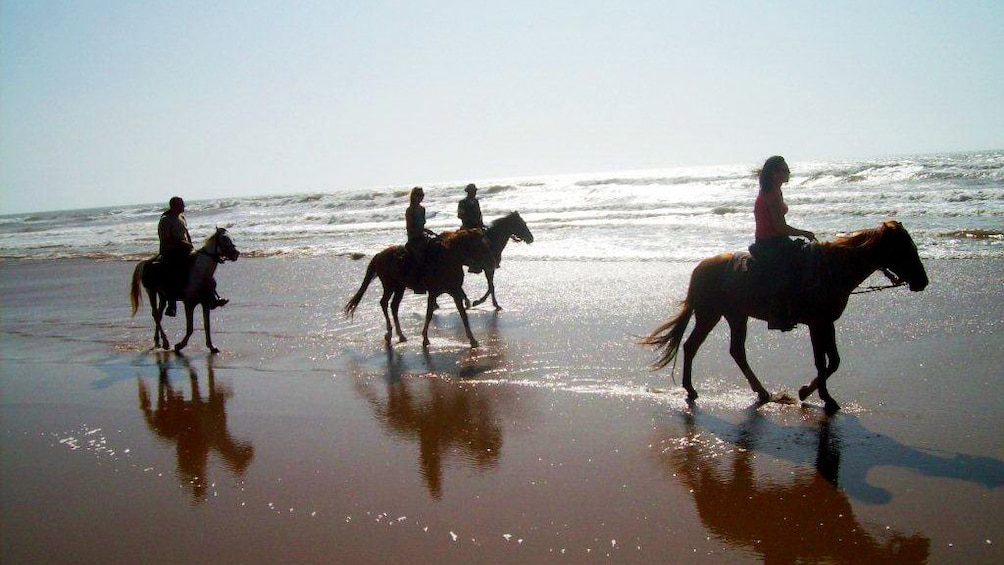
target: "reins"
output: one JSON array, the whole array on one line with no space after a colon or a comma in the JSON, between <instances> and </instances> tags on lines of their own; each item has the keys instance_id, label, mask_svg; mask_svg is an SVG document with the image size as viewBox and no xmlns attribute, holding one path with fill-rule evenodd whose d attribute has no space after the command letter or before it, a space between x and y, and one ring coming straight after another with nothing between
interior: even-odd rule
<instances>
[{"instance_id":1,"label":"reins","mask_svg":"<svg viewBox=\"0 0 1004 565\"><path fill-rule=\"evenodd\" d=\"M886 285L874 285L862 288L862 289L852 291L851 294L861 294L880 291L898 287L908 284L893 273L887 268L880 269L884 275L889 279L892 284Z\"/></svg>"}]
</instances>

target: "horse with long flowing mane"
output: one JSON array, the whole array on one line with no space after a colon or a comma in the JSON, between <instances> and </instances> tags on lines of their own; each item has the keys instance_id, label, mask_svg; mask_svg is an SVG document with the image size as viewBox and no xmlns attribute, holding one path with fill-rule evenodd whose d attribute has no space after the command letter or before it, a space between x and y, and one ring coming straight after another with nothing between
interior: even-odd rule
<instances>
[{"instance_id":1,"label":"horse with long flowing mane","mask_svg":"<svg viewBox=\"0 0 1004 565\"><path fill-rule=\"evenodd\" d=\"M416 280L407 267L407 252L403 245L391 246L376 254L370 261L360 288L344 307L344 314L352 316L374 277L379 277L383 288L380 304L386 323L385 341L390 345L392 333L391 319L388 313L388 302L390 302L394 326L400 343L407 340L400 328L398 310L406 288L413 289L421 282L428 294L427 310L422 333L424 347L429 345L428 330L435 306L435 298L441 294L449 294L454 300L472 348L479 346L471 331L467 315L462 302L465 297L462 287L465 265L485 267L495 263L481 230L460 229L452 232L444 232L430 242L426 254L426 263L421 281Z\"/></svg>"},{"instance_id":2,"label":"horse with long flowing mane","mask_svg":"<svg viewBox=\"0 0 1004 565\"><path fill-rule=\"evenodd\" d=\"M816 390L830 413L840 409L827 390L826 380L838 369L840 361L836 343L834 323L842 314L853 291L874 272L881 270L895 282L908 284L911 291L921 291L928 285L928 277L912 238L900 222L887 221L875 229L862 230L834 241L820 244L821 262L820 276L811 293L799 293L790 299L795 322L808 324L817 374L816 378L799 390L799 398L803 401ZM704 340L721 318L725 317L731 329L730 353L761 402L766 402L770 396L747 363L745 348L748 318L768 319L768 303L756 295L748 274L729 273L729 265L735 254L725 253L702 260L692 273L687 294L678 313L642 340L642 344L654 346L662 353L653 368L662 368L675 360L691 316L695 318L695 327L683 345L684 355L682 384L691 401L698 396L692 384L693 359Z\"/></svg>"},{"instance_id":3,"label":"horse with long flowing mane","mask_svg":"<svg viewBox=\"0 0 1004 565\"><path fill-rule=\"evenodd\" d=\"M185 348L193 332L193 314L196 306L202 304L204 328L207 348L214 354L220 351L212 344L210 317L211 303L215 298L215 283L214 276L217 266L227 261L236 261L240 254L225 228L217 228L213 235L206 239L203 246L192 254L187 283L181 297L185 307L186 321L186 335L174 348L177 353ZM168 349L170 345L162 326L162 319L167 303L166 283L167 277L160 264L152 259L140 261L134 270L130 291L130 298L132 309L132 317L136 315L141 300L140 293L140 285L146 288L155 324L154 343L156 348Z\"/></svg>"},{"instance_id":4,"label":"horse with long flowing mane","mask_svg":"<svg viewBox=\"0 0 1004 565\"><path fill-rule=\"evenodd\" d=\"M484 232L494 259L490 266L484 268L483 272L487 280L488 287L484 295L479 299L473 302L473 306L477 306L483 303L490 295L495 309L501 310L496 298L494 282L494 274L501 261L501 255L509 241L533 243L534 239L532 234L518 212L514 211L504 216L492 221Z\"/></svg>"}]
</instances>

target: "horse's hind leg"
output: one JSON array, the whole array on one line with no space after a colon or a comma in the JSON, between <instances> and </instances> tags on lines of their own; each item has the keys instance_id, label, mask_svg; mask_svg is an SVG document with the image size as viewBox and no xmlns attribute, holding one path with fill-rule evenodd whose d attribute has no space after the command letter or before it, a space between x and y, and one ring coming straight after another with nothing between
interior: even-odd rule
<instances>
[{"instance_id":1,"label":"horse's hind leg","mask_svg":"<svg viewBox=\"0 0 1004 565\"><path fill-rule=\"evenodd\" d=\"M748 317L739 315L726 316L731 331L730 340L730 354L746 378L751 388L758 396L759 402L768 402L770 395L763 386L749 365L747 360L745 346L747 335L747 327Z\"/></svg>"},{"instance_id":2,"label":"horse's hind leg","mask_svg":"<svg viewBox=\"0 0 1004 565\"><path fill-rule=\"evenodd\" d=\"M154 336L155 348L160 348L161 346L165 349L169 349L170 347L166 333L162 328L163 313L166 306L166 300L158 299L159 296L157 292L148 288L147 291L149 300L151 305L152 315L155 323L154 332Z\"/></svg>"},{"instance_id":3,"label":"horse's hind leg","mask_svg":"<svg viewBox=\"0 0 1004 565\"><path fill-rule=\"evenodd\" d=\"M683 347L684 357L682 385L688 393L688 400L693 400L699 397L692 384L692 370L694 357L708 335L721 318L721 314L717 313L713 315L696 310L695 315L696 320L695 326L690 335L685 342Z\"/></svg>"},{"instance_id":4,"label":"horse's hind leg","mask_svg":"<svg viewBox=\"0 0 1004 565\"><path fill-rule=\"evenodd\" d=\"M832 323L810 325L810 337L812 342L815 365L817 369L817 377L807 385L800 388L799 393L799 399L803 401L817 389L820 397L824 402L825 411L832 414L840 409L839 404L829 395L826 384L827 379L839 368L840 359L837 349L835 335L835 329Z\"/></svg>"}]
</instances>

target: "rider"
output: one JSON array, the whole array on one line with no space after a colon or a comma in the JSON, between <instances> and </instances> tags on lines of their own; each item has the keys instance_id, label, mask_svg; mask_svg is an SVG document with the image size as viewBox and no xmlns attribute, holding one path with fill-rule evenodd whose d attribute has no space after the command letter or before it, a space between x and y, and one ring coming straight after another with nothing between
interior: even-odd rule
<instances>
[{"instance_id":1,"label":"rider","mask_svg":"<svg viewBox=\"0 0 1004 565\"><path fill-rule=\"evenodd\" d=\"M423 294L427 291L420 283L425 261L426 248L430 237L435 237L434 233L425 228L426 219L425 210L421 203L424 198L424 190L420 187L414 187L410 194L410 203L405 216L408 239L405 247L410 261L414 269L416 283L415 290L416 294Z\"/></svg>"},{"instance_id":2,"label":"rider","mask_svg":"<svg viewBox=\"0 0 1004 565\"><path fill-rule=\"evenodd\" d=\"M184 290L190 265L190 258L194 248L187 227L187 221L184 215L185 203L181 197L175 196L169 200L169 207L161 216L158 226L158 233L160 244L159 251L161 260L167 271L167 291L168 305L165 315L170 316L176 316L176 302ZM225 305L229 300L219 298L215 293L215 280L213 300L209 303L211 308Z\"/></svg>"},{"instance_id":3,"label":"rider","mask_svg":"<svg viewBox=\"0 0 1004 565\"><path fill-rule=\"evenodd\" d=\"M484 229L484 225L479 202L476 197L477 191L476 185L472 183L467 185L465 189L467 196L459 202L457 215L461 220L463 229Z\"/></svg>"},{"instance_id":4,"label":"rider","mask_svg":"<svg viewBox=\"0 0 1004 565\"><path fill-rule=\"evenodd\" d=\"M803 237L815 242L816 238L813 232L792 227L784 220L788 210L780 186L790 180L790 169L782 156L771 156L764 164L758 175L760 188L754 204L755 234L755 243L750 246L750 252L758 260L766 264L770 274L766 279L770 300L768 316L768 328L789 331L796 326L791 317L790 306L784 298L790 291L797 265L797 253L805 244L790 237Z\"/></svg>"},{"instance_id":5,"label":"rider","mask_svg":"<svg viewBox=\"0 0 1004 565\"><path fill-rule=\"evenodd\" d=\"M479 202L476 196L477 192L477 187L472 183L467 185L465 189L467 196L459 202L457 215L461 220L463 229L479 229L483 233L485 228ZM472 273L480 273L483 269L479 266L471 266L468 270Z\"/></svg>"}]
</instances>

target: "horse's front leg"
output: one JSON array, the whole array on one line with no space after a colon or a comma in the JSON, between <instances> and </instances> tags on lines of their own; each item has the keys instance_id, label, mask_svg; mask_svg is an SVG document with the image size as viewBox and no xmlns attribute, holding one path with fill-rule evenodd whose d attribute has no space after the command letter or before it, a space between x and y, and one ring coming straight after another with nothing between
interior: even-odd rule
<instances>
[{"instance_id":1,"label":"horse's front leg","mask_svg":"<svg viewBox=\"0 0 1004 565\"><path fill-rule=\"evenodd\" d=\"M748 316L734 315L725 317L731 329L730 340L730 354L743 373L751 388L758 396L759 402L764 403L770 399L770 394L763 386L749 365L747 360L745 346L747 335L747 328Z\"/></svg>"},{"instance_id":2,"label":"horse's front leg","mask_svg":"<svg viewBox=\"0 0 1004 565\"><path fill-rule=\"evenodd\" d=\"M458 311L460 314L471 348L476 348L480 345L474 337L469 324L469 320L465 309L463 306L464 293L461 289L459 292L451 293Z\"/></svg>"},{"instance_id":3,"label":"horse's front leg","mask_svg":"<svg viewBox=\"0 0 1004 565\"><path fill-rule=\"evenodd\" d=\"M402 287L395 290L392 297L391 304L391 310L393 318L394 327L398 337L398 342L407 342L407 337L402 333L399 317L399 307L402 301L406 289Z\"/></svg>"},{"instance_id":4,"label":"horse's front leg","mask_svg":"<svg viewBox=\"0 0 1004 565\"><path fill-rule=\"evenodd\" d=\"M186 347L189 340L194 331L194 325L193 320L195 303L190 303L186 301L184 305L186 317L186 333L182 341L175 345L174 349L176 353L179 353Z\"/></svg>"},{"instance_id":5,"label":"horse's front leg","mask_svg":"<svg viewBox=\"0 0 1004 565\"><path fill-rule=\"evenodd\" d=\"M835 329L832 322L810 325L810 336L813 348L814 359L817 370L817 376L807 385L800 388L799 393L799 399L803 401L816 390L823 401L826 412L833 413L839 410L840 406L828 393L826 381L839 368L840 360L835 339Z\"/></svg>"},{"instance_id":6,"label":"horse's front leg","mask_svg":"<svg viewBox=\"0 0 1004 565\"><path fill-rule=\"evenodd\" d=\"M388 313L388 303L391 297L392 293L391 289L384 285L383 293L380 300L380 304L383 315L385 319L385 323L386 329L384 338L386 343L389 345L391 343L392 331L391 319Z\"/></svg>"},{"instance_id":7,"label":"horse's front leg","mask_svg":"<svg viewBox=\"0 0 1004 565\"><path fill-rule=\"evenodd\" d=\"M485 269L484 273L486 278L488 288L483 296L473 302L473 306L478 306L486 301L489 296L491 296L496 309L501 309L495 300L493 281L493 270Z\"/></svg>"},{"instance_id":8,"label":"horse's front leg","mask_svg":"<svg viewBox=\"0 0 1004 565\"><path fill-rule=\"evenodd\" d=\"M210 307L208 303L204 301L202 304L202 308L204 325L204 330L206 338L206 346L212 354L216 354L220 352L219 348L215 348L212 342L210 315Z\"/></svg>"},{"instance_id":9,"label":"horse's front leg","mask_svg":"<svg viewBox=\"0 0 1004 565\"><path fill-rule=\"evenodd\" d=\"M429 288L427 300L427 310L422 332L423 342L423 348L427 347L430 343L428 336L428 331L434 311L437 308L436 299L437 294Z\"/></svg>"},{"instance_id":10,"label":"horse's front leg","mask_svg":"<svg viewBox=\"0 0 1004 565\"><path fill-rule=\"evenodd\" d=\"M487 270L487 268L485 272L488 283L488 292L491 297L493 305L496 311L503 309L498 303L496 298L496 294L494 282L494 270Z\"/></svg>"}]
</instances>

